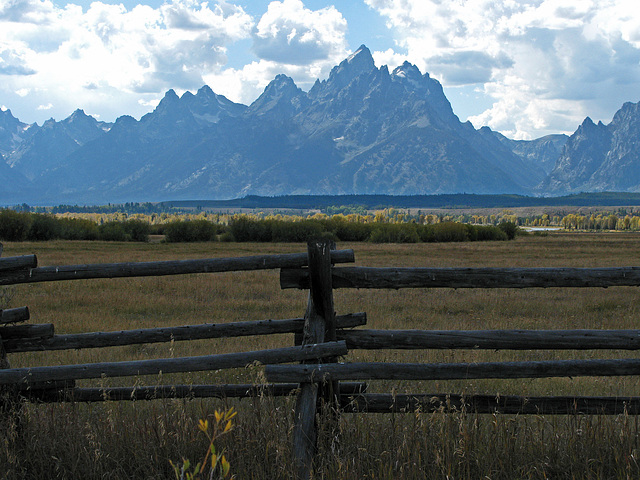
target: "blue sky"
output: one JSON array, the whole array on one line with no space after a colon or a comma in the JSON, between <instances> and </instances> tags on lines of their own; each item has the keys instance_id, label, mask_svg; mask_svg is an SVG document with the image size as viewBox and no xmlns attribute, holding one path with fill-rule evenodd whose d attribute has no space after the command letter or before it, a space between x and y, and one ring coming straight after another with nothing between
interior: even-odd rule
<instances>
[{"instance_id":1,"label":"blue sky","mask_svg":"<svg viewBox=\"0 0 640 480\"><path fill-rule=\"evenodd\" d=\"M250 104L279 72L289 75L306 91L317 78L326 78L331 68L364 43L372 52L377 66L394 67L407 60L441 82L455 112L463 121L470 120L476 128L486 125L515 139L529 139L552 133L572 133L586 116L608 123L625 101L640 101L640 15L636 14L636 0L357 0L337 2L314 0L239 1L153 0L0 0L0 108L8 109L23 122L41 122L52 117L60 121L79 107L100 120L111 121L124 113L138 118L153 109L168 89L193 92L205 84L234 101Z\"/></svg>"}]
</instances>

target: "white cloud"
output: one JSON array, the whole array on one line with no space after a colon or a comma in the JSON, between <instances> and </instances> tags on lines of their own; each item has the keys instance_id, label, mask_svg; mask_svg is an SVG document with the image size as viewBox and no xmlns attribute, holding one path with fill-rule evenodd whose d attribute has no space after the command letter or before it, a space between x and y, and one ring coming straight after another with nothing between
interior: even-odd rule
<instances>
[{"instance_id":1,"label":"white cloud","mask_svg":"<svg viewBox=\"0 0 640 480\"><path fill-rule=\"evenodd\" d=\"M271 1L267 10L258 23L254 36L254 50L260 59L291 65L307 65L319 61L328 60L335 61L337 57L344 55L347 50L346 35L347 23L340 12L332 6L315 11L305 8L301 0Z\"/></svg>"},{"instance_id":2,"label":"white cloud","mask_svg":"<svg viewBox=\"0 0 640 480\"><path fill-rule=\"evenodd\" d=\"M145 100L141 99L139 101L138 99L138 104L142 106L147 108L149 107L154 108L159 104L160 100L160 99Z\"/></svg>"},{"instance_id":3,"label":"white cloud","mask_svg":"<svg viewBox=\"0 0 640 480\"><path fill-rule=\"evenodd\" d=\"M253 18L241 7L225 0L207 3L200 0L171 0L156 9L142 4L128 11L123 5L94 1L87 9L71 3L62 9L49 0L11 0L0 9L0 94L6 102L15 102L21 106L16 113L21 117L32 117L41 105L52 104L49 113L60 120L79 107L100 113L106 121L123 114L141 116L157 103L169 88L179 91L194 90L207 83L216 91L238 102L251 103L277 74L283 73L292 77L301 88L309 89L316 78L326 78L331 68L350 53L346 40L347 24L341 13L333 6L315 10L307 9L300 0L272 1L261 18ZM239 68L227 68L227 47L244 40L252 42L257 59Z\"/></svg>"},{"instance_id":4,"label":"white cloud","mask_svg":"<svg viewBox=\"0 0 640 480\"><path fill-rule=\"evenodd\" d=\"M234 102L250 104L262 93L267 85L279 74L284 74L294 79L297 86L304 90L309 90L317 78L326 78L334 63L330 62L319 62L309 65L299 65L283 64L267 60L259 60L246 65L241 69L226 69L222 72L205 76L206 83L217 93L225 96Z\"/></svg>"},{"instance_id":5,"label":"white cloud","mask_svg":"<svg viewBox=\"0 0 640 480\"><path fill-rule=\"evenodd\" d=\"M0 21L25 22L39 25L48 24L49 17L54 8L52 2L47 0L43 1L35 0L7 0L0 5Z\"/></svg>"},{"instance_id":6,"label":"white cloud","mask_svg":"<svg viewBox=\"0 0 640 480\"><path fill-rule=\"evenodd\" d=\"M204 76L221 70L226 62L226 45L250 36L254 21L242 8L222 2L218 4L199 3L192 0L174 0L156 9L140 5L127 12L124 6L93 2L85 12L74 4L61 9L47 0L11 0L0 8L0 94L13 95L20 91L31 91L22 104L36 110L38 106L53 103L52 112L62 118L79 106L95 111L101 110L106 118L126 113L137 115L145 113L138 101L149 102L170 88L183 89L199 88L204 82ZM125 104L139 107L133 112L122 110Z\"/></svg>"},{"instance_id":7,"label":"white cloud","mask_svg":"<svg viewBox=\"0 0 640 480\"><path fill-rule=\"evenodd\" d=\"M224 95L233 101L248 104L255 100L278 74L284 74L293 78L297 85L304 90L310 89L316 79L327 77L332 67L342 60L350 53L346 39L346 21L336 7L330 7L314 10L307 9L300 0L271 1L267 10L258 22L253 34L253 50L259 59L236 69L230 68L204 75L205 82L217 93Z\"/></svg>"},{"instance_id":8,"label":"white cloud","mask_svg":"<svg viewBox=\"0 0 640 480\"><path fill-rule=\"evenodd\" d=\"M22 76L34 75L35 71L27 65L24 49L16 48L9 46L4 47L0 45L0 75L15 76L13 75Z\"/></svg>"},{"instance_id":9,"label":"white cloud","mask_svg":"<svg viewBox=\"0 0 640 480\"><path fill-rule=\"evenodd\" d=\"M390 48L384 51L373 51L372 54L375 63L379 68L383 65L387 65L390 71L401 65L408 60L407 56L396 53L393 49Z\"/></svg>"},{"instance_id":10,"label":"white cloud","mask_svg":"<svg viewBox=\"0 0 640 480\"><path fill-rule=\"evenodd\" d=\"M386 18L400 48L405 48L411 61L440 80L444 86L477 85L495 100L493 107L469 119L477 126L486 125L518 138L533 137L559 131L572 132L587 115L607 121L625 101L639 101L637 85L640 80L640 16L633 14L637 6L635 0L485 0L463 0L455 2L443 2L435 0L364 0Z\"/></svg>"}]
</instances>

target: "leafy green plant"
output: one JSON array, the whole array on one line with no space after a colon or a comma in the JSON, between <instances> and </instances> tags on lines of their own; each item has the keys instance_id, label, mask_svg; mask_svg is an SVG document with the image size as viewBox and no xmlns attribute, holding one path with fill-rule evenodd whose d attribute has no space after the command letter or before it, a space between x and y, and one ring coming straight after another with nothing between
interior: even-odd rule
<instances>
[{"instance_id":1,"label":"leafy green plant","mask_svg":"<svg viewBox=\"0 0 640 480\"><path fill-rule=\"evenodd\" d=\"M503 221L497 226L503 231L504 231L508 238L509 240L514 239L517 233L518 228L516 224L512 222Z\"/></svg>"},{"instance_id":2,"label":"leafy green plant","mask_svg":"<svg viewBox=\"0 0 640 480\"><path fill-rule=\"evenodd\" d=\"M200 219L202 220L192 220L186 221L178 220L167 223L164 229L165 239L168 242L205 242L215 240L217 232L217 226L208 220Z\"/></svg>"},{"instance_id":3,"label":"leafy green plant","mask_svg":"<svg viewBox=\"0 0 640 480\"><path fill-rule=\"evenodd\" d=\"M26 239L31 225L31 216L27 213L18 212L8 209L2 209L0 212L0 239L6 241L22 241Z\"/></svg>"},{"instance_id":4,"label":"leafy green plant","mask_svg":"<svg viewBox=\"0 0 640 480\"><path fill-rule=\"evenodd\" d=\"M209 446L202 461L193 466L188 459L183 459L182 464L174 464L170 462L174 471L177 480L223 479L230 478L230 464L224 454L224 449L218 453L214 443L221 437L231 431L233 427L232 418L236 416L237 412L231 407L223 412L216 410L214 415L215 420L211 425L208 419L203 420L199 420L198 428L206 435L209 441Z\"/></svg>"}]
</instances>

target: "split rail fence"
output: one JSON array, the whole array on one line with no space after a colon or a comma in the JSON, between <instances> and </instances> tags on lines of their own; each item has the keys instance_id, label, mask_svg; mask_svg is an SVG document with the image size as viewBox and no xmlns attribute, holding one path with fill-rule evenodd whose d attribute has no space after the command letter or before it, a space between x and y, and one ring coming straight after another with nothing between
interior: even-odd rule
<instances>
[{"instance_id":1,"label":"split rail fence","mask_svg":"<svg viewBox=\"0 0 640 480\"><path fill-rule=\"evenodd\" d=\"M292 445L300 479L310 477L317 438L318 411L324 404L345 413L467 410L476 413L537 414L640 414L640 397L551 396L539 397L447 394L426 392L411 394L369 393L363 380L424 380L540 378L559 377L640 375L640 359L624 359L459 363L342 363L337 360L356 349L640 350L640 330L476 330L472 331L388 330L353 329L366 323L366 313L336 315L332 290L342 288L373 289L432 288L524 288L640 286L640 267L604 268L380 268L334 266L355 261L353 250L331 250L330 242L311 241L306 253L203 260L38 267L35 255L0 259L0 285L48 281L279 269L281 288L309 289L308 307L303 319L255 321L56 336L53 325L16 325L30 318L26 307L3 311L0 320L1 359L0 386L33 401L89 401L143 399L174 397L242 397L265 393L275 395L297 394ZM45 367L9 368L7 353L41 350L75 349L261 334L296 333L296 346L267 350L206 356ZM265 365L267 385L192 385L103 388L76 388L74 382L80 379L239 368L257 361Z\"/></svg>"}]
</instances>

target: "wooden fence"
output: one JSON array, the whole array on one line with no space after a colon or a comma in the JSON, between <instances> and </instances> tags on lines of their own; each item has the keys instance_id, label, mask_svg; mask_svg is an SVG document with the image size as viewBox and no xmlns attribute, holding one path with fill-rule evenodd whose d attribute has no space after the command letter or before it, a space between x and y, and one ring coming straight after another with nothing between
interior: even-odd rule
<instances>
[{"instance_id":1,"label":"wooden fence","mask_svg":"<svg viewBox=\"0 0 640 480\"><path fill-rule=\"evenodd\" d=\"M208 273L279 268L281 288L309 289L308 306L304 318L254 321L63 335L55 335L53 325L20 324L31 317L27 307L4 310L0 318L0 385L14 398L16 394L33 401L91 401L191 397L244 397L264 393L274 395L296 394L293 445L299 478L310 478L316 446L318 410L323 404L344 413L463 410L476 413L559 414L640 414L640 397L588 397L570 396L538 397L451 394L420 392L413 394L367 393L365 380L429 380L640 375L640 359L462 363L337 363L353 349L486 349L495 350L610 349L639 350L640 330L497 330L453 331L352 329L366 324L366 313L335 315L333 289L468 288L592 287L640 286L640 267L587 269L565 268L438 268L375 268L334 266L355 261L352 250L333 250L327 241L309 241L307 253L222 259L38 267L35 255L0 259L0 285L63 280ZM20 368L10 368L7 353L87 348L277 333L295 333L297 345L276 349L193 357ZM76 388L74 381L82 379L210 370L242 367L257 362L264 364L268 385L190 385L102 388Z\"/></svg>"},{"instance_id":2,"label":"wooden fence","mask_svg":"<svg viewBox=\"0 0 640 480\"><path fill-rule=\"evenodd\" d=\"M298 388L298 384L260 385L187 385L115 388L75 388L75 380L108 377L116 377L215 370L244 367L255 362L266 364L303 361L347 354L346 341L323 342L275 349L192 357L112 362L57 366L37 366L26 368L10 368L6 354L20 352L112 347L137 344L284 333L303 333L305 318L269 320L129 330L114 332L94 332L78 334L56 335L52 324L17 324L30 319L29 308L23 307L1 311L0 324L0 356L2 364L0 371L0 386L10 386L22 396L32 401L102 401L106 399L164 398L169 397L242 397L264 392L276 395L287 395ZM82 279L153 276L254 270L305 266L307 262L307 253L299 254L254 256L250 257L175 261L37 267L36 255L0 258L0 285ZM337 317L338 329L365 324L367 318L363 313ZM353 251L332 251L332 261L336 263L353 261ZM356 386L346 384L344 392L353 391Z\"/></svg>"}]
</instances>

